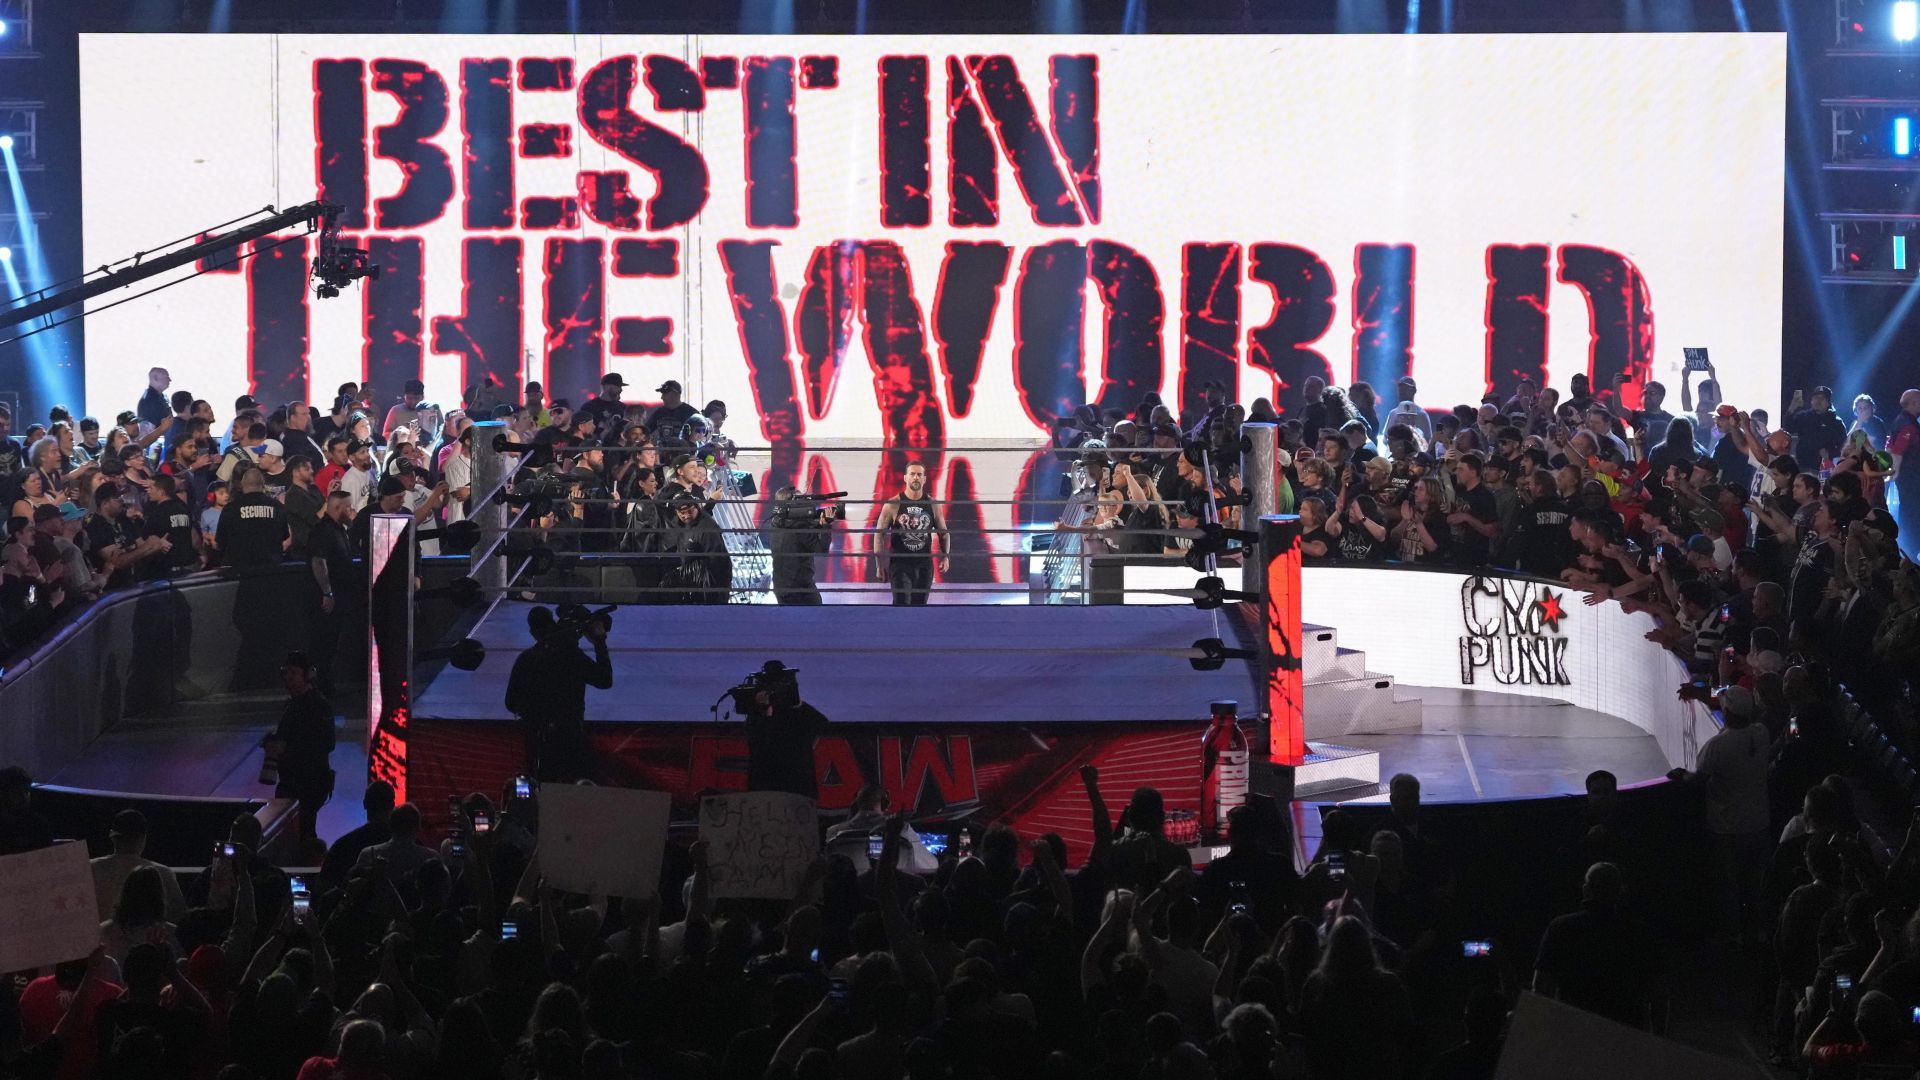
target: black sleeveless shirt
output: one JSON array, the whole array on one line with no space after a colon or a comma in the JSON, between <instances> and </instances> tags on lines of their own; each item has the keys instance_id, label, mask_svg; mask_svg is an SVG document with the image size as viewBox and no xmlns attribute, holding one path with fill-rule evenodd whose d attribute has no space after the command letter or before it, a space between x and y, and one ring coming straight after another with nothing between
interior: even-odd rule
<instances>
[{"instance_id":1,"label":"black sleeveless shirt","mask_svg":"<svg viewBox=\"0 0 1920 1080\"><path fill-rule=\"evenodd\" d=\"M934 527L934 505L931 499L910 499L903 496L898 500L895 517L890 527L890 551L895 556L930 557L932 553L932 538Z\"/></svg>"}]
</instances>

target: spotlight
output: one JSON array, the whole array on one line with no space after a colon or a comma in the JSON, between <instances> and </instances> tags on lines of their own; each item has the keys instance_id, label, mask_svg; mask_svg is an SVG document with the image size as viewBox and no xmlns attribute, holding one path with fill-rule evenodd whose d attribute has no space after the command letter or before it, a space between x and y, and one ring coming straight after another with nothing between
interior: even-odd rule
<instances>
[{"instance_id":1,"label":"spotlight","mask_svg":"<svg viewBox=\"0 0 1920 1080\"><path fill-rule=\"evenodd\" d=\"M1892 153L1896 156L1911 156L1913 149L1913 117L1899 116L1893 121Z\"/></svg>"},{"instance_id":2,"label":"spotlight","mask_svg":"<svg viewBox=\"0 0 1920 1080\"><path fill-rule=\"evenodd\" d=\"M14 144L14 138L10 135L0 135L0 150L9 150L13 148Z\"/></svg>"},{"instance_id":3,"label":"spotlight","mask_svg":"<svg viewBox=\"0 0 1920 1080\"><path fill-rule=\"evenodd\" d=\"M12 259L12 251L10 247L0 247L0 263L10 263Z\"/></svg>"},{"instance_id":4,"label":"spotlight","mask_svg":"<svg viewBox=\"0 0 1920 1080\"><path fill-rule=\"evenodd\" d=\"M4 20L0 20L0 37L5 37L9 28L7 22Z\"/></svg>"},{"instance_id":5,"label":"spotlight","mask_svg":"<svg viewBox=\"0 0 1920 1080\"><path fill-rule=\"evenodd\" d=\"M1892 37L1897 42L1912 42L1920 37L1920 0L1898 0L1892 6Z\"/></svg>"}]
</instances>

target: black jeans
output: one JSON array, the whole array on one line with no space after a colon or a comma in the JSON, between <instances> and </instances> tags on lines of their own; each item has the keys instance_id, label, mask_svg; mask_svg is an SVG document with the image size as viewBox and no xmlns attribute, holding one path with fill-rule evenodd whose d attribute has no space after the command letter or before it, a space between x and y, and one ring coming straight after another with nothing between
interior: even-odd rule
<instances>
[{"instance_id":1,"label":"black jeans","mask_svg":"<svg viewBox=\"0 0 1920 1080\"><path fill-rule=\"evenodd\" d=\"M927 605L933 582L933 563L931 558L892 556L889 567L889 577L894 606L922 606Z\"/></svg>"}]
</instances>

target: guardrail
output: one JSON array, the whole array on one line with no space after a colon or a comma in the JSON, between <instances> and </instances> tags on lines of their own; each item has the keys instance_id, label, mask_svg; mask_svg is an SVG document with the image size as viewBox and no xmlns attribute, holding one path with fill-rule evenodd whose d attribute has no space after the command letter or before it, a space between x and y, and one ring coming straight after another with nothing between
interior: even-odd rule
<instances>
[{"instance_id":1,"label":"guardrail","mask_svg":"<svg viewBox=\"0 0 1920 1080\"><path fill-rule=\"evenodd\" d=\"M78 757L92 740L125 717L157 714L204 697L278 687L278 667L289 650L309 648L308 613L318 601L309 569L299 562L255 570L226 569L196 573L108 592L0 671L0 763L23 766L34 776L50 777ZM465 558L439 557L422 560L422 575L429 585L443 582L465 572ZM460 616L450 605L425 605L423 640L436 640ZM336 667L344 683L352 683L362 666L342 660Z\"/></svg>"}]
</instances>

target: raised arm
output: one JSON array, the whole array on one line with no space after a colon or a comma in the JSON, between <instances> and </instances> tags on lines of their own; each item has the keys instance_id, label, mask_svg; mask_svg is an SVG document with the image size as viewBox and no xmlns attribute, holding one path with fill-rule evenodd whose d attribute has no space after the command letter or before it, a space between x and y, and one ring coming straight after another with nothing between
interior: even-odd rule
<instances>
[{"instance_id":1,"label":"raised arm","mask_svg":"<svg viewBox=\"0 0 1920 1080\"><path fill-rule=\"evenodd\" d=\"M1083 952L1081 963L1081 985L1083 996L1105 983L1106 974L1103 962L1107 950L1124 934L1131 923L1134 896L1125 890L1115 890L1109 893L1101 923L1092 936Z\"/></svg>"},{"instance_id":2,"label":"raised arm","mask_svg":"<svg viewBox=\"0 0 1920 1080\"><path fill-rule=\"evenodd\" d=\"M1052 848L1043 838L1036 838L1031 845L1034 865L1039 871L1059 912L1071 926L1074 921L1075 907L1070 885L1062 868L1054 856Z\"/></svg>"},{"instance_id":3,"label":"raised arm","mask_svg":"<svg viewBox=\"0 0 1920 1080\"><path fill-rule=\"evenodd\" d=\"M1093 845L1088 860L1089 866L1101 862L1110 853L1113 837L1113 827L1110 815L1099 788L1097 767L1090 763L1081 765L1079 772L1088 798L1092 829Z\"/></svg>"},{"instance_id":4,"label":"raised arm","mask_svg":"<svg viewBox=\"0 0 1920 1080\"><path fill-rule=\"evenodd\" d=\"M897 883L897 869L904 815L895 814L886 821L881 858L873 868L882 920L892 955L909 985L936 997L939 990L938 978L927 956L919 934L911 925L900 908Z\"/></svg>"},{"instance_id":5,"label":"raised arm","mask_svg":"<svg viewBox=\"0 0 1920 1080\"><path fill-rule=\"evenodd\" d=\"M689 855L692 862L692 886L689 892L686 917L689 922L696 918L705 919L709 916L711 883L708 867L709 844L704 840L697 840L689 847Z\"/></svg>"}]
</instances>

